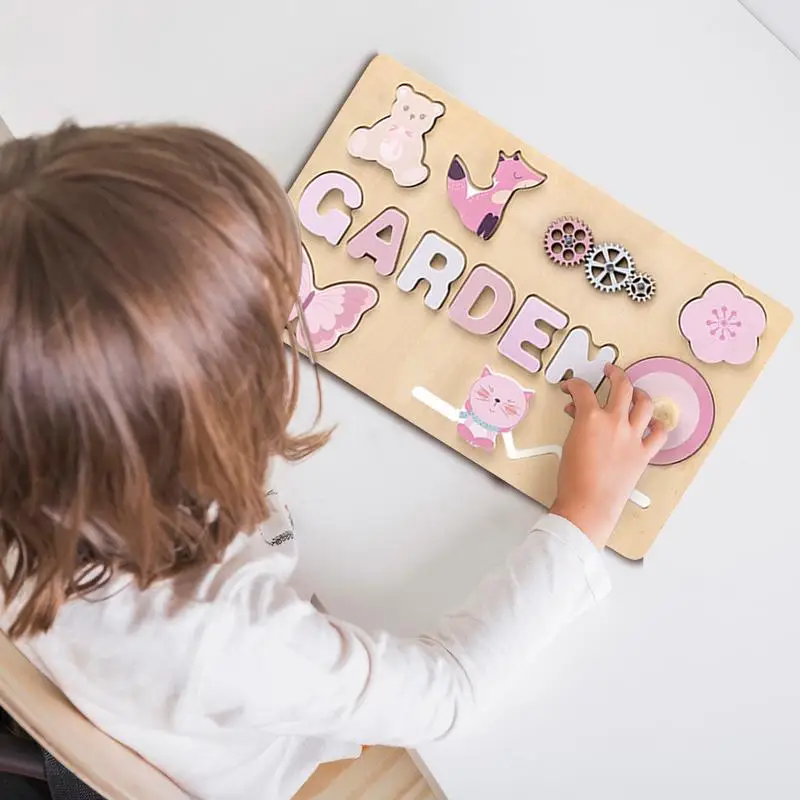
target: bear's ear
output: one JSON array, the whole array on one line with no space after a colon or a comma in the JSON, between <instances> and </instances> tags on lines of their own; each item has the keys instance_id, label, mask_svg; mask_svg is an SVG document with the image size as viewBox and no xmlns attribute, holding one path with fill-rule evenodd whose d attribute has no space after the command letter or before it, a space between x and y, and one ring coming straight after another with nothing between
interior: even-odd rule
<instances>
[{"instance_id":1,"label":"bear's ear","mask_svg":"<svg viewBox=\"0 0 800 800\"><path fill-rule=\"evenodd\" d=\"M413 89L408 84L403 84L398 86L396 92L396 99L401 100L413 94Z\"/></svg>"},{"instance_id":2,"label":"bear's ear","mask_svg":"<svg viewBox=\"0 0 800 800\"><path fill-rule=\"evenodd\" d=\"M489 376L494 374L488 366L489 365L485 365L482 370L481 374L481 378Z\"/></svg>"},{"instance_id":3,"label":"bear's ear","mask_svg":"<svg viewBox=\"0 0 800 800\"><path fill-rule=\"evenodd\" d=\"M441 103L432 103L432 117L437 118L443 115L445 111L445 106Z\"/></svg>"}]
</instances>

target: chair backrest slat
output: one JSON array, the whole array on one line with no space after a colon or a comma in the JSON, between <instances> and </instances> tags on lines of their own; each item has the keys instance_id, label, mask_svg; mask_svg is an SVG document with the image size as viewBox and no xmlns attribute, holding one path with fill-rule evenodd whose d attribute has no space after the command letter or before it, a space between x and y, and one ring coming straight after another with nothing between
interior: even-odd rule
<instances>
[{"instance_id":1,"label":"chair backrest slat","mask_svg":"<svg viewBox=\"0 0 800 800\"><path fill-rule=\"evenodd\" d=\"M161 800L187 800L188 796L163 774L136 754L98 729L74 707L58 688L32 665L4 634L0 633L0 704L37 742L83 781L109 800L141 800L146 797Z\"/></svg>"}]
</instances>

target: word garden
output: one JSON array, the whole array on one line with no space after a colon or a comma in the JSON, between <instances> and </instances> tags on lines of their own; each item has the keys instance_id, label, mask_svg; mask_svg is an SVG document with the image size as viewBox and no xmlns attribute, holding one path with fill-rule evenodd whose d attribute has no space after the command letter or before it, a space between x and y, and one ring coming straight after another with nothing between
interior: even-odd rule
<instances>
[{"instance_id":1,"label":"word garden","mask_svg":"<svg viewBox=\"0 0 800 800\"><path fill-rule=\"evenodd\" d=\"M321 365L510 484L546 505L553 501L561 448L571 422L563 410L565 399L557 384L572 374L587 380L600 395L605 395L604 364L617 362L654 401L656 414L670 429L669 439L642 478L610 543L628 558L642 558L792 320L789 311L396 62L379 55L369 65L291 188L303 235L303 272L298 301L289 319L301 348L314 350Z\"/></svg>"}]
</instances>

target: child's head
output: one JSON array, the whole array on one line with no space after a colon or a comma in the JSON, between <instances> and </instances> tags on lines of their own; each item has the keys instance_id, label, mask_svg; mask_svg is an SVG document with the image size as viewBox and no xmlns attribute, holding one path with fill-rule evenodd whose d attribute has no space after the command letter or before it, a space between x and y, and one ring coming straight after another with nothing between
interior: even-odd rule
<instances>
[{"instance_id":1,"label":"child's head","mask_svg":"<svg viewBox=\"0 0 800 800\"><path fill-rule=\"evenodd\" d=\"M50 135L11 142L0 148L0 594L21 606L11 635L47 630L63 601L98 586L113 571L131 572L141 586L191 567L212 564L238 531L250 529L267 515L262 488L269 457L301 458L320 444L321 437L291 437L286 430L296 400L295 363L287 364L281 339L299 281L300 243L289 201L272 176L251 157L226 140L203 130L167 126L79 128L67 125Z\"/></svg>"}]
</instances>

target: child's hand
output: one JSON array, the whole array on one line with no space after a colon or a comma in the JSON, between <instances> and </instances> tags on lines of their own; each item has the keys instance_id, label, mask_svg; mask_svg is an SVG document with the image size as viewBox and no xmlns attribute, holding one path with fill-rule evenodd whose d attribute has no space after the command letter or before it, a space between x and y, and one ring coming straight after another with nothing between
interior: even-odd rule
<instances>
[{"instance_id":1,"label":"child's hand","mask_svg":"<svg viewBox=\"0 0 800 800\"><path fill-rule=\"evenodd\" d=\"M662 423L652 419L653 403L644 392L633 388L625 372L615 365L607 365L605 372L611 383L610 395L605 408L601 407L589 384L579 379L567 380L561 388L573 398L565 409L575 420L565 443L558 479L557 498L550 511L567 519L579 527L599 549L605 546L632 492L650 460L665 444L667 433Z\"/></svg>"}]
</instances>

